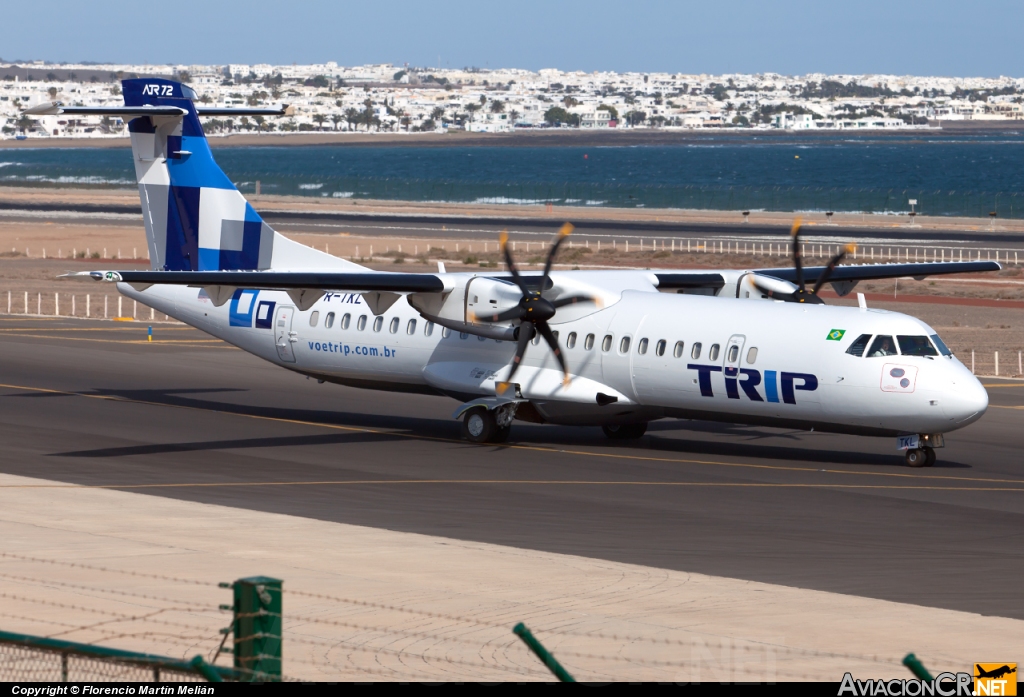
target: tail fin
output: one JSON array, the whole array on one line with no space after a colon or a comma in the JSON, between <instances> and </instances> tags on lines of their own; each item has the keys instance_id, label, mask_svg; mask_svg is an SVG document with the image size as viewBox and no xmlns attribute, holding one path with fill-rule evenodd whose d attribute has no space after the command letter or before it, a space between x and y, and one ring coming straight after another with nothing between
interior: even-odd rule
<instances>
[{"instance_id":1,"label":"tail fin","mask_svg":"<svg viewBox=\"0 0 1024 697\"><path fill-rule=\"evenodd\" d=\"M172 106L184 110L181 116L140 116L129 122L129 129L152 266L156 270L289 270L332 269L365 270L361 266L318 251L287 239L266 224L215 162L194 106L195 92L186 85L165 79L143 78L122 81L125 107Z\"/></svg>"}]
</instances>

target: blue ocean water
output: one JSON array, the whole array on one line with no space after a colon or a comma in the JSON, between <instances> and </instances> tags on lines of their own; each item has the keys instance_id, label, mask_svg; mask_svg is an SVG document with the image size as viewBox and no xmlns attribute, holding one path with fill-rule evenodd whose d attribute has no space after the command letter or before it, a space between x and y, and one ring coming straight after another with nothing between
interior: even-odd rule
<instances>
[{"instance_id":1,"label":"blue ocean water","mask_svg":"<svg viewBox=\"0 0 1024 697\"><path fill-rule=\"evenodd\" d=\"M220 165L243 191L252 192L258 179L264 193L387 199L650 207L897 212L908 210L908 199L917 198L919 212L942 215L984 215L996 210L1003 217L1024 217L1024 132L993 135L958 135L916 134L810 137L794 135L701 137L681 144L620 147L450 147L364 146L226 147L214 150ZM133 186L135 181L128 149L0 149L0 185L42 185Z\"/></svg>"}]
</instances>

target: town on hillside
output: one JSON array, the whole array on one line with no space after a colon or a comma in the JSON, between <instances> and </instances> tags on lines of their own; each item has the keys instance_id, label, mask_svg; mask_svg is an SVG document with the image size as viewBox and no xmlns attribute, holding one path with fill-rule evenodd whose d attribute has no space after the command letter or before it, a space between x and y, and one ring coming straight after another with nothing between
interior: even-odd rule
<instances>
[{"instance_id":1,"label":"town on hillside","mask_svg":"<svg viewBox=\"0 0 1024 697\"><path fill-rule=\"evenodd\" d=\"M975 78L813 74L795 77L772 74L693 75L689 74L540 71L512 69L431 69L387 64L347 67L331 63L311 65L131 65L27 63L0 63L0 132L3 138L117 137L126 135L126 124L117 118L94 116L26 116L23 109L48 101L71 105L121 105L119 80L129 77L159 76L182 80L194 88L203 104L214 106L292 106L288 118L268 119L260 116L203 120L208 135L253 132L293 133L314 131L414 133L450 131L507 132L517 129L776 129L809 131L935 128L939 122L976 120L994 123L1024 120L1024 78Z\"/></svg>"}]
</instances>

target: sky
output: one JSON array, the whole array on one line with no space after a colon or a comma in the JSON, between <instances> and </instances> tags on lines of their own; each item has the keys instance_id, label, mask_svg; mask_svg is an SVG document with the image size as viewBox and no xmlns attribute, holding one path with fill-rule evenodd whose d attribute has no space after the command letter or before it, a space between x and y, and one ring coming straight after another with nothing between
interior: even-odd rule
<instances>
[{"instance_id":1,"label":"sky","mask_svg":"<svg viewBox=\"0 0 1024 697\"><path fill-rule=\"evenodd\" d=\"M304 64L334 61L341 65L388 63L421 66L582 70L687 73L823 73L961 76L1024 76L1024 52L1019 49L1019 35L1024 26L1024 3L1019 0L858 0L841 4L820 0L614 0L414 0L357 3L346 0L281 0L142 2L135 0L42 0L7 4L0 27L0 59L27 61L209 64L240 63Z\"/></svg>"}]
</instances>

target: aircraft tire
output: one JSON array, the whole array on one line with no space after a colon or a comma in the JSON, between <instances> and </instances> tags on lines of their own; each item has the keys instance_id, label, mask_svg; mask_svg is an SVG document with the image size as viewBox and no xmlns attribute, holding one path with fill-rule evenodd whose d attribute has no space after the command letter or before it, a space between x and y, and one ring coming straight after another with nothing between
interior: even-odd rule
<instances>
[{"instance_id":1,"label":"aircraft tire","mask_svg":"<svg viewBox=\"0 0 1024 697\"><path fill-rule=\"evenodd\" d=\"M462 435L467 440L474 443L486 443L493 442L501 429L498 427L492 412L483 407L475 407L464 414L463 422Z\"/></svg>"},{"instance_id":2,"label":"aircraft tire","mask_svg":"<svg viewBox=\"0 0 1024 697\"><path fill-rule=\"evenodd\" d=\"M932 447L923 447L926 456L925 467L931 467L935 464L937 457L935 451Z\"/></svg>"},{"instance_id":3,"label":"aircraft tire","mask_svg":"<svg viewBox=\"0 0 1024 697\"><path fill-rule=\"evenodd\" d=\"M603 426L602 429L607 438L614 440L632 440L640 438L645 434L648 424L645 422L634 424L627 424L612 426Z\"/></svg>"},{"instance_id":4,"label":"aircraft tire","mask_svg":"<svg viewBox=\"0 0 1024 697\"><path fill-rule=\"evenodd\" d=\"M926 452L922 449L908 449L905 456L906 464L910 467L918 468L926 466L928 458Z\"/></svg>"}]
</instances>

